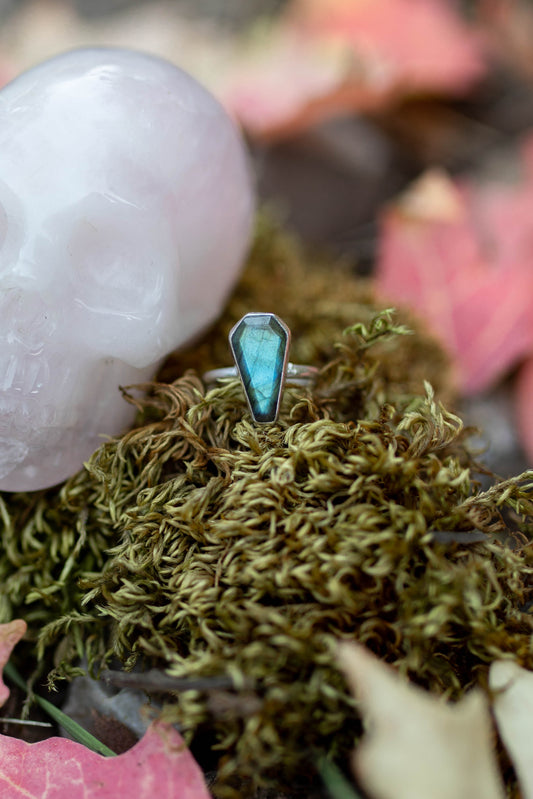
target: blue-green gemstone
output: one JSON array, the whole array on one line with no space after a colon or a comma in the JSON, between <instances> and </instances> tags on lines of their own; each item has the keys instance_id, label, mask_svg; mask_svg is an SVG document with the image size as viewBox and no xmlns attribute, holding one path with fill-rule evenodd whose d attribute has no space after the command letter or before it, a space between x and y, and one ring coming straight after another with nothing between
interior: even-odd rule
<instances>
[{"instance_id":1,"label":"blue-green gemstone","mask_svg":"<svg viewBox=\"0 0 533 799\"><path fill-rule=\"evenodd\" d=\"M289 329L274 314L262 313L250 313L243 317L230 333L230 343L237 368L243 384L252 416L256 422L266 423L275 421L277 417L281 393L283 387L290 334Z\"/></svg>"}]
</instances>

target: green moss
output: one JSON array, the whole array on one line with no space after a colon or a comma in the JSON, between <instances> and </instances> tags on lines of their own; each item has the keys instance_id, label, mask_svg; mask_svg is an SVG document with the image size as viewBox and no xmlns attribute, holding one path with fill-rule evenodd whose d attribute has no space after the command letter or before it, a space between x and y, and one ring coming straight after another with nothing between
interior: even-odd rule
<instances>
[{"instance_id":1,"label":"green moss","mask_svg":"<svg viewBox=\"0 0 533 799\"><path fill-rule=\"evenodd\" d=\"M240 288L216 330L184 355L171 359L163 373L171 382L150 384L146 397L129 393L139 410L138 426L121 438L104 444L81 472L59 489L32 495L2 496L1 620L22 615L28 622L36 654L45 664L52 653L57 667L50 678L77 672L77 658L86 653L94 670L116 657L130 669L136 662L165 669L174 676L226 675L233 678L234 692L186 692L169 697L164 711L190 734L207 727L222 752L221 783L229 783L238 775L258 784L278 783L305 772L318 751L339 757L348 751L359 729L356 708L334 663L338 639L358 639L429 689L456 696L484 676L492 659L506 656L533 667L530 615L519 610L528 602L532 570L529 540L533 507L533 473L480 490L459 419L438 404L423 374L447 393L443 358L435 344L420 334L412 335L387 312L378 314L367 287L338 269L333 283L331 265L307 264L299 303L296 288L304 272L297 247L264 229ZM250 421L240 384L232 380L207 391L196 371L175 377L193 361L201 370L229 362L224 332L244 311L265 309L278 312L296 333L292 361L315 362L322 370L313 390L286 389L278 424L257 427ZM485 532L487 539L477 543L438 540L437 532ZM515 547L499 542L513 528ZM338 326L349 318L353 325L343 335Z\"/></svg>"}]
</instances>

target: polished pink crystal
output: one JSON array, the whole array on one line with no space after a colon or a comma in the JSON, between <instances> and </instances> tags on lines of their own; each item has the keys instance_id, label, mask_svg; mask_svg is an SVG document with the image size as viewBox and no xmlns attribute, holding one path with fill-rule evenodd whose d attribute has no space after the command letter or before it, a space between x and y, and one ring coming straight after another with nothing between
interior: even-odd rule
<instances>
[{"instance_id":1,"label":"polished pink crystal","mask_svg":"<svg viewBox=\"0 0 533 799\"><path fill-rule=\"evenodd\" d=\"M0 490L31 490L55 484L77 470L107 434L118 434L132 421L133 409L123 400L118 386L150 379L165 355L197 334L217 316L236 278L248 246L254 203L245 151L238 131L217 101L192 78L169 62L135 52L117 49L87 49L61 55L23 74L0 92Z\"/></svg>"}]
</instances>

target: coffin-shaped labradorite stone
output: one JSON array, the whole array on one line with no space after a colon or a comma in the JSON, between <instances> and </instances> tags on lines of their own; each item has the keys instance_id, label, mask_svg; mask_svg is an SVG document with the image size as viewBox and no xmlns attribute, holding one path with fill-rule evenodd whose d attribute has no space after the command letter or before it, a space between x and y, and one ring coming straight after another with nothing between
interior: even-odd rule
<instances>
[{"instance_id":1,"label":"coffin-shaped labradorite stone","mask_svg":"<svg viewBox=\"0 0 533 799\"><path fill-rule=\"evenodd\" d=\"M269 313L250 313L243 317L230 333L230 343L237 368L245 390L249 406L253 417L256 422L266 423L275 421L278 413L280 397L283 386L285 369L290 337L290 331L279 318Z\"/></svg>"}]
</instances>

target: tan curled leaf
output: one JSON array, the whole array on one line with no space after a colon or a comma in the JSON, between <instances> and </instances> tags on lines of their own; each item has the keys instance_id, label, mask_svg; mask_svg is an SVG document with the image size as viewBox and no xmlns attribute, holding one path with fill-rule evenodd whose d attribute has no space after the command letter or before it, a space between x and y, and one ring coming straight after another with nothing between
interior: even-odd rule
<instances>
[{"instance_id":1,"label":"tan curled leaf","mask_svg":"<svg viewBox=\"0 0 533 799\"><path fill-rule=\"evenodd\" d=\"M523 799L533 799L533 749L532 745L533 735L533 673L519 667L516 663L508 661L497 661L490 667L489 682L491 690L495 693L493 708L499 732L515 768L521 786Z\"/></svg>"},{"instance_id":2,"label":"tan curled leaf","mask_svg":"<svg viewBox=\"0 0 533 799\"><path fill-rule=\"evenodd\" d=\"M455 705L448 704L407 683L389 666L383 663L365 648L357 644L342 644L339 648L339 661L349 685L360 703L360 710L367 732L352 756L354 770L364 789L375 799L481 799L503 799L504 793L493 752L491 722L487 700L480 691L474 690Z\"/></svg>"},{"instance_id":3,"label":"tan curled leaf","mask_svg":"<svg viewBox=\"0 0 533 799\"><path fill-rule=\"evenodd\" d=\"M1 678L1 673L4 667L8 662L14 647L22 638L26 632L27 626L25 622L19 618L8 623L0 624L0 707L5 703L9 695L9 689L6 687Z\"/></svg>"}]
</instances>

